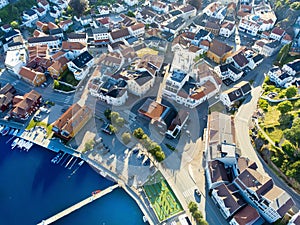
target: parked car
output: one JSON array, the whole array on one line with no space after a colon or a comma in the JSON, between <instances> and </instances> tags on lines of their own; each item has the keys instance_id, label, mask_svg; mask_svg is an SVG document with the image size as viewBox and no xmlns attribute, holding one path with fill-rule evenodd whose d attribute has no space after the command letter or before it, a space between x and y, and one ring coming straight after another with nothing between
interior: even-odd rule
<instances>
[{"instance_id":1,"label":"parked car","mask_svg":"<svg viewBox=\"0 0 300 225\"><path fill-rule=\"evenodd\" d=\"M195 189L195 194L199 197L201 197L201 194L198 188Z\"/></svg>"}]
</instances>

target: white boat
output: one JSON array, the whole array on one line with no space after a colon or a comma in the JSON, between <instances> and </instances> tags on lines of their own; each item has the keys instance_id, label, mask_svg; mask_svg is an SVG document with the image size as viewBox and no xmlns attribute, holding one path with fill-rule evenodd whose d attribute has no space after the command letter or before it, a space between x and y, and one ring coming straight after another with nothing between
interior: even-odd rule
<instances>
[{"instance_id":1,"label":"white boat","mask_svg":"<svg viewBox=\"0 0 300 225\"><path fill-rule=\"evenodd\" d=\"M18 134L19 130L17 129L16 129L13 134L13 136L16 136Z\"/></svg>"},{"instance_id":2,"label":"white boat","mask_svg":"<svg viewBox=\"0 0 300 225\"><path fill-rule=\"evenodd\" d=\"M14 149L18 143L19 139L20 138L16 138L12 143L11 145L11 149Z\"/></svg>"},{"instance_id":3,"label":"white boat","mask_svg":"<svg viewBox=\"0 0 300 225\"><path fill-rule=\"evenodd\" d=\"M25 141L22 139L20 139L17 145L18 145L18 148L22 149L23 145L24 147Z\"/></svg>"},{"instance_id":4,"label":"white boat","mask_svg":"<svg viewBox=\"0 0 300 225\"><path fill-rule=\"evenodd\" d=\"M29 140L25 145L26 146L24 146L26 151L30 151L28 150L33 146L33 142L32 144Z\"/></svg>"},{"instance_id":5,"label":"white boat","mask_svg":"<svg viewBox=\"0 0 300 225\"><path fill-rule=\"evenodd\" d=\"M4 128L4 126L2 124L0 127L0 133Z\"/></svg>"},{"instance_id":6,"label":"white boat","mask_svg":"<svg viewBox=\"0 0 300 225\"><path fill-rule=\"evenodd\" d=\"M148 221L146 217L147 216L143 216L143 221L146 222Z\"/></svg>"},{"instance_id":7,"label":"white boat","mask_svg":"<svg viewBox=\"0 0 300 225\"><path fill-rule=\"evenodd\" d=\"M83 160L79 162L78 165L81 166L84 162L84 160Z\"/></svg>"},{"instance_id":8,"label":"white boat","mask_svg":"<svg viewBox=\"0 0 300 225\"><path fill-rule=\"evenodd\" d=\"M15 130L15 129L12 128L9 133L9 135L13 135L13 134Z\"/></svg>"}]
</instances>

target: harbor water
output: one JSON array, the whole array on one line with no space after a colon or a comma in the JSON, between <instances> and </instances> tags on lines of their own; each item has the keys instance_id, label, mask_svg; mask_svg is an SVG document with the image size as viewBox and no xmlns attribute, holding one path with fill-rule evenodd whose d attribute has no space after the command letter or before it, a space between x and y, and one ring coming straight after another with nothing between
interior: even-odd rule
<instances>
[{"instance_id":1,"label":"harbor water","mask_svg":"<svg viewBox=\"0 0 300 225\"><path fill-rule=\"evenodd\" d=\"M38 146L33 146L28 152L21 150L17 147L11 150L11 146L12 140L6 144L10 136L0 137L0 225L34 225L49 217L90 196L94 190L102 190L114 184L113 182L102 177L98 174L85 163L79 167L78 164L80 162L79 158L75 163L71 163L65 168L66 162L61 166L63 159L57 164L51 163L51 159L57 154ZM59 225L144 225L142 213L134 200L130 198L123 189L119 188L107 195L85 206L52 224ZM73 171L78 167L75 173Z\"/></svg>"}]
</instances>

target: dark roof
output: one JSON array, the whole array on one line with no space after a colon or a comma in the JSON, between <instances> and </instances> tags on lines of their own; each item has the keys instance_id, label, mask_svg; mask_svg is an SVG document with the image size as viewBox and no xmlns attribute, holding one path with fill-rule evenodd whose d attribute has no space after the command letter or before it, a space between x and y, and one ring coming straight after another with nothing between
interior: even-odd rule
<instances>
[{"instance_id":1,"label":"dark roof","mask_svg":"<svg viewBox=\"0 0 300 225\"><path fill-rule=\"evenodd\" d=\"M290 75L286 73L282 73L278 78L281 80L285 80L283 79L290 77Z\"/></svg>"},{"instance_id":2,"label":"dark roof","mask_svg":"<svg viewBox=\"0 0 300 225\"><path fill-rule=\"evenodd\" d=\"M277 48L280 46L280 42L278 41L275 41L265 44L265 46L269 46L268 47L276 49Z\"/></svg>"},{"instance_id":3,"label":"dark roof","mask_svg":"<svg viewBox=\"0 0 300 225\"><path fill-rule=\"evenodd\" d=\"M7 40L14 37L18 35L20 35L20 31L18 30L13 29L9 31L10 32L5 33L4 38L5 39Z\"/></svg>"},{"instance_id":4,"label":"dark roof","mask_svg":"<svg viewBox=\"0 0 300 225\"><path fill-rule=\"evenodd\" d=\"M199 40L207 36L210 32L206 30L202 29L200 29L195 36L194 40L195 38L195 40Z\"/></svg>"},{"instance_id":5,"label":"dark roof","mask_svg":"<svg viewBox=\"0 0 300 225\"><path fill-rule=\"evenodd\" d=\"M13 94L16 92L15 88L10 84L8 83L0 89L0 94L5 94L9 92Z\"/></svg>"},{"instance_id":6,"label":"dark roof","mask_svg":"<svg viewBox=\"0 0 300 225\"><path fill-rule=\"evenodd\" d=\"M108 33L108 28L104 26L100 26L102 27L92 29L92 33L94 34L107 33Z\"/></svg>"},{"instance_id":7,"label":"dark roof","mask_svg":"<svg viewBox=\"0 0 300 225\"><path fill-rule=\"evenodd\" d=\"M206 28L210 29L214 29L219 30L220 29L220 25L217 23L209 21L207 21L205 25Z\"/></svg>"},{"instance_id":8,"label":"dark roof","mask_svg":"<svg viewBox=\"0 0 300 225\"><path fill-rule=\"evenodd\" d=\"M57 29L52 29L49 31L50 35L54 35L63 33L63 30L60 28L55 28Z\"/></svg>"},{"instance_id":9,"label":"dark roof","mask_svg":"<svg viewBox=\"0 0 300 225\"><path fill-rule=\"evenodd\" d=\"M246 66L249 62L248 59L247 59L242 51L239 52L239 53L233 56L234 61L241 67L242 67Z\"/></svg>"},{"instance_id":10,"label":"dark roof","mask_svg":"<svg viewBox=\"0 0 300 225\"><path fill-rule=\"evenodd\" d=\"M67 35L68 39L85 39L86 37L86 33L76 33L72 32L74 33L70 33Z\"/></svg>"},{"instance_id":11,"label":"dark roof","mask_svg":"<svg viewBox=\"0 0 300 225\"><path fill-rule=\"evenodd\" d=\"M24 14L26 14L30 16L32 16L37 13L35 11L30 9L30 10L25 11Z\"/></svg>"},{"instance_id":12,"label":"dark roof","mask_svg":"<svg viewBox=\"0 0 300 225\"><path fill-rule=\"evenodd\" d=\"M82 53L76 58L72 61L78 68L84 68L89 61L93 59L93 56L91 55L90 54L88 51L86 51Z\"/></svg>"},{"instance_id":13,"label":"dark roof","mask_svg":"<svg viewBox=\"0 0 300 225\"><path fill-rule=\"evenodd\" d=\"M296 71L296 73L300 72L300 59L296 59L298 60L294 60L294 61L287 64L287 66L289 66L291 68Z\"/></svg>"},{"instance_id":14,"label":"dark roof","mask_svg":"<svg viewBox=\"0 0 300 225\"><path fill-rule=\"evenodd\" d=\"M231 102L236 100L242 97L243 95L242 91L240 90L242 89L237 89L235 90L234 90L228 93L228 96Z\"/></svg>"},{"instance_id":15,"label":"dark roof","mask_svg":"<svg viewBox=\"0 0 300 225\"><path fill-rule=\"evenodd\" d=\"M251 92L251 87L249 83L248 82L244 84L241 88L244 95L248 93L250 90Z\"/></svg>"},{"instance_id":16,"label":"dark roof","mask_svg":"<svg viewBox=\"0 0 300 225\"><path fill-rule=\"evenodd\" d=\"M222 57L227 53L231 51L232 49L232 47L227 45L228 44L226 44L215 39L214 39L210 45L209 51L210 51L216 54L217 56Z\"/></svg>"},{"instance_id":17,"label":"dark roof","mask_svg":"<svg viewBox=\"0 0 300 225\"><path fill-rule=\"evenodd\" d=\"M221 65L220 64L220 69L221 73L228 71L229 68L233 73L238 74L242 72L243 71L235 67L233 62L230 63Z\"/></svg>"},{"instance_id":18,"label":"dark roof","mask_svg":"<svg viewBox=\"0 0 300 225\"><path fill-rule=\"evenodd\" d=\"M28 43L32 43L47 42L54 41L58 40L58 38L54 36L50 35L49 36L33 37L32 37L28 39Z\"/></svg>"},{"instance_id":19,"label":"dark roof","mask_svg":"<svg viewBox=\"0 0 300 225\"><path fill-rule=\"evenodd\" d=\"M135 80L139 86L141 86L148 82L149 81L153 78L151 74L147 71L141 71L143 72L139 72L137 78L136 76Z\"/></svg>"},{"instance_id":20,"label":"dark roof","mask_svg":"<svg viewBox=\"0 0 300 225\"><path fill-rule=\"evenodd\" d=\"M259 54L257 54L257 55L253 57L253 61L256 63L263 59L265 57L263 55Z\"/></svg>"},{"instance_id":21,"label":"dark roof","mask_svg":"<svg viewBox=\"0 0 300 225\"><path fill-rule=\"evenodd\" d=\"M124 28L116 31L112 31L110 34L113 39L117 39L123 37L130 36L130 34L128 28Z\"/></svg>"},{"instance_id":22,"label":"dark roof","mask_svg":"<svg viewBox=\"0 0 300 225\"><path fill-rule=\"evenodd\" d=\"M183 13L179 10L172 10L174 11L170 11L169 14L171 14L173 17L179 15Z\"/></svg>"},{"instance_id":23,"label":"dark roof","mask_svg":"<svg viewBox=\"0 0 300 225\"><path fill-rule=\"evenodd\" d=\"M166 27L172 30L176 30L184 23L184 19L181 17L178 18L174 21L168 24Z\"/></svg>"}]
</instances>

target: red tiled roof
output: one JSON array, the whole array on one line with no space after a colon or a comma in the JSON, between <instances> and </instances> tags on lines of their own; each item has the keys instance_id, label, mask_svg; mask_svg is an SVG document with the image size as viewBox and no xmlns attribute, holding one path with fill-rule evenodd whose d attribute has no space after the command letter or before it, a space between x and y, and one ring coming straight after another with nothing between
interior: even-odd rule
<instances>
[{"instance_id":1,"label":"red tiled roof","mask_svg":"<svg viewBox=\"0 0 300 225\"><path fill-rule=\"evenodd\" d=\"M281 36L284 34L285 30L283 30L283 29L279 27L275 27L272 31L271 33Z\"/></svg>"}]
</instances>

